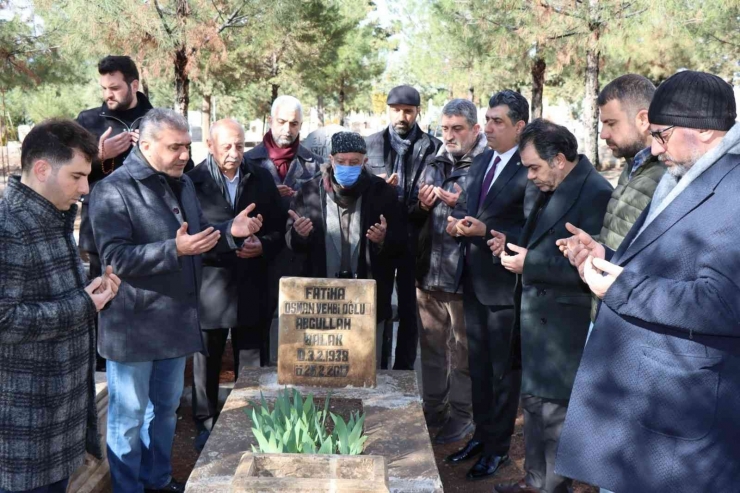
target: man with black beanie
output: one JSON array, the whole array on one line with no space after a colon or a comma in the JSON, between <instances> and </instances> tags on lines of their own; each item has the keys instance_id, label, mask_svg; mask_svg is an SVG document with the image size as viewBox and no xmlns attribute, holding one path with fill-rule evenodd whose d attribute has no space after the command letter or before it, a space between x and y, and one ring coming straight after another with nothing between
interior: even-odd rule
<instances>
[{"instance_id":1,"label":"man with black beanie","mask_svg":"<svg viewBox=\"0 0 740 493\"><path fill-rule=\"evenodd\" d=\"M418 335L414 264L419 231L408 222L408 210L418 206L419 179L423 176L427 164L433 160L441 144L439 140L422 131L417 122L420 112L421 99L417 90L407 84L392 88L388 95L387 100L391 122L387 128L366 138L368 163L365 167L375 175L384 178L390 184L396 187L398 198L402 205L402 228L407 231L408 240L405 254L399 258L396 270L396 284L399 324L395 356L394 369L403 370L412 370L416 357Z\"/></svg>"},{"instance_id":2,"label":"man with black beanie","mask_svg":"<svg viewBox=\"0 0 740 493\"><path fill-rule=\"evenodd\" d=\"M736 108L732 87L715 75L685 70L667 79L656 91L648 112L652 137L652 152L668 167L649 205L615 253L603 247L578 230L583 260L582 275L593 293L602 300L592 333L581 360L559 446L556 473L620 492L642 493L664 491L737 491L740 480L740 429L734 422L740 407L740 359L740 250L734 248L740 236L740 201L740 126L736 125Z\"/></svg>"}]
</instances>

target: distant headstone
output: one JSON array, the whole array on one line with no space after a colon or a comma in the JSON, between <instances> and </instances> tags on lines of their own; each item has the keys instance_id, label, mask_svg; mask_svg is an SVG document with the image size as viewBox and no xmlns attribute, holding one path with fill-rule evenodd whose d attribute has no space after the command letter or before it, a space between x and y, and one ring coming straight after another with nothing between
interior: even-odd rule
<instances>
[{"instance_id":1,"label":"distant headstone","mask_svg":"<svg viewBox=\"0 0 740 493\"><path fill-rule=\"evenodd\" d=\"M375 280L331 279L284 277L280 279L279 310L278 384L284 384L326 387L376 387L376 285Z\"/></svg>"},{"instance_id":2,"label":"distant headstone","mask_svg":"<svg viewBox=\"0 0 740 493\"><path fill-rule=\"evenodd\" d=\"M302 145L321 157L327 162L331 151L331 137L338 132L347 130L346 128L339 125L330 125L316 129L305 138L301 142Z\"/></svg>"}]
</instances>

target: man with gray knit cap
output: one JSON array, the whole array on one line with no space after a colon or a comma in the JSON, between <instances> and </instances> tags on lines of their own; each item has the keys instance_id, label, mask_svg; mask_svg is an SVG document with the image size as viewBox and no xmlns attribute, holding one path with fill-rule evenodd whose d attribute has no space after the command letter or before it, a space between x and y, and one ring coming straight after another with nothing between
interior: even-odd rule
<instances>
[{"instance_id":1,"label":"man with gray knit cap","mask_svg":"<svg viewBox=\"0 0 740 493\"><path fill-rule=\"evenodd\" d=\"M740 408L740 346L740 250L734 247L740 237L740 126L735 124L736 110L732 87L717 76L687 70L670 77L657 89L649 109L653 152L668 167L650 203L615 253L603 247L579 231L580 247L586 252L582 278L602 301L592 334L581 361L559 446L556 473L616 491L630 493L736 491L740 482L740 429L734 422Z\"/></svg>"}]
</instances>

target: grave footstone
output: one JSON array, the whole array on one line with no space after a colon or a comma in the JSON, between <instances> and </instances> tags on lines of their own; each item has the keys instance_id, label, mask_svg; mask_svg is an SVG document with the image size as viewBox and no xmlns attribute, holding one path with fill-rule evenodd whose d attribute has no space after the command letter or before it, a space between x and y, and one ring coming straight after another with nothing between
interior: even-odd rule
<instances>
[{"instance_id":1,"label":"grave footstone","mask_svg":"<svg viewBox=\"0 0 740 493\"><path fill-rule=\"evenodd\" d=\"M282 385L305 385L323 387L376 387L376 284L374 280L300 278L286 276L280 280L279 305L279 331L278 382Z\"/></svg>"}]
</instances>

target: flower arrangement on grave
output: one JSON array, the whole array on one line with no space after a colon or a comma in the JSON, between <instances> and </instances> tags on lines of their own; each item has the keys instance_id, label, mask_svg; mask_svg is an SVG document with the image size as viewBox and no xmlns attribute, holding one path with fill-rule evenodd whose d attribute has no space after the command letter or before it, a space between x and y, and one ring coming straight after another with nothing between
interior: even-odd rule
<instances>
[{"instance_id":1,"label":"flower arrangement on grave","mask_svg":"<svg viewBox=\"0 0 740 493\"><path fill-rule=\"evenodd\" d=\"M358 455L362 453L367 436L362 432L366 414L355 411L350 413L349 421L345 422L342 417L328 411L331 394L327 396L322 409L317 409L313 394L309 394L305 399L297 390L285 388L276 400L272 411L261 392L261 403L251 402L251 412L246 411L253 424L252 431L258 443L258 447L252 446L254 453L289 453ZM328 416L333 421L333 430L329 432L327 425Z\"/></svg>"}]
</instances>

